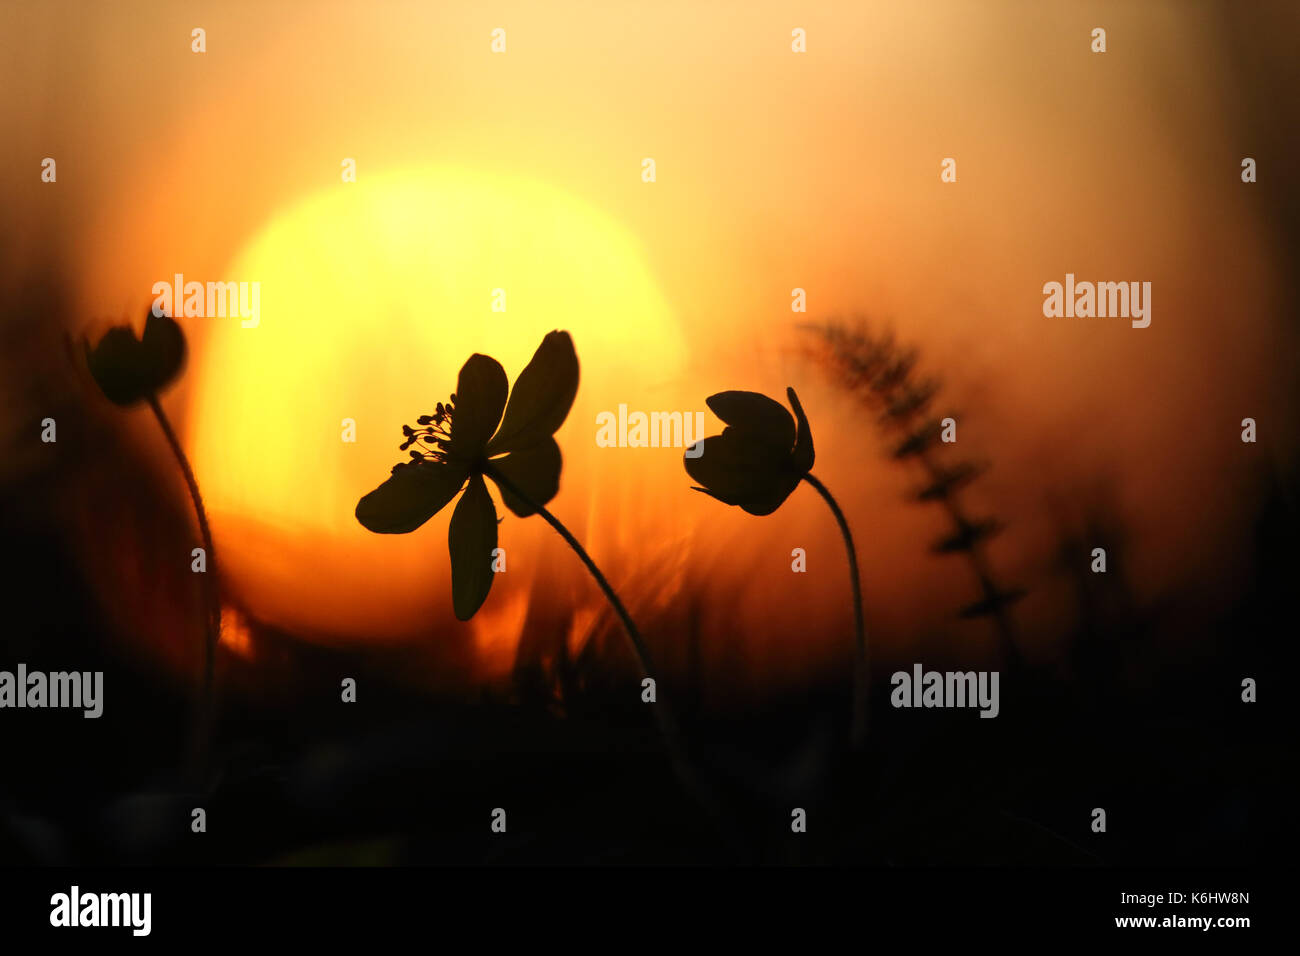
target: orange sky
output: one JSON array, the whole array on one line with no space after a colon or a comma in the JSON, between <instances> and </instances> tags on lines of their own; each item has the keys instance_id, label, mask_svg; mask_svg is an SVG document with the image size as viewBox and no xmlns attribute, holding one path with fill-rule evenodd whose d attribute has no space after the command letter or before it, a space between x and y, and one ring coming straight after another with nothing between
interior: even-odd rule
<instances>
[{"instance_id":1,"label":"orange sky","mask_svg":"<svg viewBox=\"0 0 1300 956\"><path fill-rule=\"evenodd\" d=\"M427 633L383 612L393 594L453 628L445 576L445 514L408 540L368 540L336 508L370 488L352 486L396 450L400 425L444 398L469 350L498 353L512 380L547 326L572 329L585 373L578 407L560 435L568 466L554 510L584 534L596 558L636 604L708 588L728 609L714 629L752 634L748 657L757 672L787 672L793 644L801 659L836 658L848 612L839 541L820 501L802 490L773 518L755 519L691 493L675 451L596 450L591 413L618 407L702 410L705 395L726 388L801 392L818 443L817 473L841 496L859 537L869 617L885 642L969 598L962 570L924 553L942 522L929 510L899 504L911 477L890 463L856 407L797 356L797 321L856 311L889 322L946 383L945 400L962 413L959 451L994 464L976 500L1013 524L997 555L1029 575L1051 545L1048 498L1071 500L1109 476L1137 533L1133 562L1145 588L1191 580L1241 533L1232 491L1253 466L1236 437L1241 417L1260 416L1262 438L1294 432L1294 342L1284 330L1276 262L1255 217L1281 157L1262 157L1259 188L1239 183L1239 160L1253 150L1234 123L1234 92L1208 22L1183 3L1095 4L1047 13L1032 3L854 3L460 4L2 4L4 167L11 267L47 236L76 279L75 301L87 325L142 313L159 278L260 279L267 290L295 266L359 293L374 290L369 308L264 311L261 330L187 319L196 362L169 402L213 494L214 525L238 594L255 612L331 639ZM339 191L341 158L357 158L359 188L390 177L435 188L464 169L510 198L545 190L593 252L568 259L517 237L538 224L536 203L443 257L490 289L484 242L517 268L567 279L543 290L482 346L448 330L489 319L466 315L455 278L430 279L430 242L401 271L388 260L367 270L360 226L317 232L319 247L265 246L265 237ZM284 490L250 517L248 487L216 473L256 475L276 437L254 427L260 393L280 413L301 415L325 516L312 528ZM1153 326L1043 318L1041 285L1065 276L1153 282ZM546 528L508 518L501 535L520 558L472 628L484 646L498 647L538 569L573 561ZM304 348L303 382L329 369L315 393L295 383L291 403L240 349ZM337 426L353 393L366 419L355 460L338 460ZM618 284L582 275L583 263L609 246ZM824 575L789 575L792 546L833 567ZM422 292L413 317L400 315L403 275ZM366 389L358 383L415 373L411 388ZM809 317L790 313L791 288L808 289ZM204 416L226 459L198 447ZM1088 32L1106 26L1110 51L1090 54ZM58 158L58 184L38 181L42 157ZM957 158L958 183L940 184L939 161ZM207 29L207 53L190 52L192 27ZM490 52L490 30L506 28L507 53ZM792 28L807 30L807 54L790 52ZM656 159L658 182L641 182L641 159ZM422 330L419 357L406 357L414 320ZM253 260L269 270L259 278L229 271ZM588 611L601 601L593 588L576 593Z\"/></svg>"}]
</instances>

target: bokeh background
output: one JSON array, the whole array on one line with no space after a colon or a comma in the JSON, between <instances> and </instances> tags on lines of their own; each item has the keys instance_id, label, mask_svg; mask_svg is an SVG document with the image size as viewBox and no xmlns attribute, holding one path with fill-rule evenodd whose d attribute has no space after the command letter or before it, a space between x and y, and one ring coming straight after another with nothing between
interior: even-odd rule
<instances>
[{"instance_id":1,"label":"bokeh background","mask_svg":"<svg viewBox=\"0 0 1300 956\"><path fill-rule=\"evenodd\" d=\"M1059 741L1112 728L1141 767L1150 741L1240 747L1238 686L1294 621L1297 320L1291 288L1297 265L1295 10L1289 3L327 3L2 3L0 7L0 177L7 228L0 235L0 487L13 615L0 662L108 668L111 718L100 729L24 714L22 752L47 771L60 745L108 760L88 798L105 815L77 824L77 765L8 785L11 848L23 860L191 858L164 828L116 838L140 800L188 800L169 774L202 655L189 502L151 417L110 408L89 387L67 342L144 316L154 281L260 281L260 326L228 318L184 318L191 362L165 403L193 460L212 516L224 603L218 753L235 762L213 781L244 822L236 857L255 860L352 837L381 860L477 856L473 845L383 836L393 781L417 795L484 759L508 781L561 759L618 781L657 747L643 714L625 703L633 674L615 622L576 559L542 521L504 518L508 566L479 616L463 625L451 614L444 513L412 536L370 536L351 511L399 458L400 426L445 399L471 351L497 356L513 380L547 330L570 329L583 367L578 402L559 435L566 471L552 509L582 539L641 621L704 750L721 747L739 817L756 820L810 787L830 806L909 807L907 822L862 821L840 849L759 845L758 855L842 854L873 860L995 860L1004 845L1055 860L1251 854L1260 840L1249 779L1206 790L1212 821L1169 823L1170 794L1152 783L1121 849L1077 851L1079 815L1132 772ZM1000 621L957 617L980 593L962 557L931 552L952 516L909 499L923 475L892 456L876 410L835 381L803 324L839 318L894 337L941 386L933 409L959 421L954 457L987 469L963 491L963 508L1003 526L982 555L1001 582L1026 592L1013 608L1014 639L1033 670L1022 712L997 722L877 715L878 760L866 767L840 752L853 642L841 542L825 506L806 488L762 520L690 492L678 449L597 449L594 416L603 410L697 411L720 389L798 390L812 422L819 475L841 500L858 539L879 708L895 667L997 667ZM1081 279L1151 281L1153 323L1043 318L1041 287L1070 271ZM991 760L984 798L941 794L944 759ZM715 832L692 822L676 844L686 860L718 851ZM340 677L364 677L365 716L339 710ZM1009 836L982 826L979 808L1030 822ZM292 837L261 804L268 794L286 816L317 821ZM1189 791L1212 786L1205 768L1165 779ZM584 854L537 837L537 859ZM1109 549L1107 578L1086 572L1096 546ZM43 417L58 420L58 444L39 443ZM794 547L807 549L809 573L790 573ZM1258 443L1240 442L1242 418L1258 421ZM629 857L664 841L626 836ZM40 181L42 158L57 159L58 183ZM1258 183L1240 182L1245 156L1258 161ZM940 183L943 158L957 160L957 183ZM807 290L807 314L791 312L792 289ZM1096 26L1107 29L1107 53L1089 50ZM667 778L664 799L694 820ZM791 52L792 29L806 30L807 53ZM1046 780L1008 773L1036 760ZM192 28L206 30L206 53L191 52ZM343 159L356 159L357 183L341 182ZM340 441L342 419L357 422L357 442Z\"/></svg>"}]
</instances>

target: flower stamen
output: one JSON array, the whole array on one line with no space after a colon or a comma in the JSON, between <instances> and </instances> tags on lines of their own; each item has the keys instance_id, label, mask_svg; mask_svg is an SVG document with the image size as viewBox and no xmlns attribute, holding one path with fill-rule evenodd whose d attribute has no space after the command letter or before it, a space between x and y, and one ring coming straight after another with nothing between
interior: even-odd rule
<instances>
[{"instance_id":1,"label":"flower stamen","mask_svg":"<svg viewBox=\"0 0 1300 956\"><path fill-rule=\"evenodd\" d=\"M403 425L402 430L405 440L398 448L408 452L412 462L428 461L438 463L446 463L448 459L447 453L450 447L455 396L454 392L446 404L439 402L432 414L422 415L417 418L417 427Z\"/></svg>"}]
</instances>

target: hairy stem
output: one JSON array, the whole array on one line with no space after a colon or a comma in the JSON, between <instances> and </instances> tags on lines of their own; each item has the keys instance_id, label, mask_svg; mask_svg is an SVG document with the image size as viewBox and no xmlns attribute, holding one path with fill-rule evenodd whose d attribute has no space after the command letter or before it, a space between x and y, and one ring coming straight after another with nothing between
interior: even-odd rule
<instances>
[{"instance_id":1,"label":"hairy stem","mask_svg":"<svg viewBox=\"0 0 1300 956\"><path fill-rule=\"evenodd\" d=\"M152 393L147 400L183 474L195 511L205 553L204 591L206 598L206 633L203 678L194 743L196 750L204 749L212 713L212 704L215 656L220 633L221 609L215 579L216 572L215 553L207 517L195 475L175 433L156 395Z\"/></svg>"},{"instance_id":2,"label":"hairy stem","mask_svg":"<svg viewBox=\"0 0 1300 956\"><path fill-rule=\"evenodd\" d=\"M856 551L847 521L837 502L825 485L809 472L803 479L818 491L829 507L837 522L846 548L853 596L856 646L851 740L854 748L860 748L865 741L867 724L868 662L860 579Z\"/></svg>"}]
</instances>

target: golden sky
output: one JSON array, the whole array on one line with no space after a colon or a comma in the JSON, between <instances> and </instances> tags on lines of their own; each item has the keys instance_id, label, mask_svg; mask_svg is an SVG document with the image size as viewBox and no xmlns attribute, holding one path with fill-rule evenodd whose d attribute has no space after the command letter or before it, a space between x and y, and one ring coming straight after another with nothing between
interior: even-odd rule
<instances>
[{"instance_id":1,"label":"golden sky","mask_svg":"<svg viewBox=\"0 0 1300 956\"><path fill-rule=\"evenodd\" d=\"M909 620L966 602L960 571L925 554L939 517L900 503L911 477L886 461L870 421L798 354L798 322L857 312L891 325L946 385L944 400L960 413L960 450L994 464L979 503L1013 523L1000 553L1009 568L1032 569L1051 543L1050 509L1109 479L1136 533L1135 570L1147 588L1191 579L1242 533L1233 491L1252 467L1237 436L1241 417L1260 417L1263 438L1294 433L1294 337L1285 324L1280 265L1259 214L1285 157L1258 155L1234 108L1237 92L1208 7L1178 3L1044 5L1026 2L808 3L2 3L0 17L6 270L20 271L57 256L86 329L142 314L158 279L260 280L264 297L258 329L211 317L184 320L195 351L187 379L168 399L206 490L231 586L253 613L325 639L409 639L431 620L451 628L444 515L404 539L376 538L354 524L350 508L399 458L400 426L445 398L470 351L497 355L512 379L550 327L572 330L584 371L578 404L559 436L567 466L555 506L636 605L702 592L726 597L727 629L749 632L755 671L788 670L789 646L838 645L848 612L839 541L821 503L801 490L776 516L758 520L689 492L677 450L595 449L594 414L605 409L704 410L704 396L726 388L801 392L818 444L817 472L841 498L859 537L869 617L886 642ZM512 570L471 628L482 647L509 647L532 582L573 558L541 523L507 518L501 532ZM1153 324L1043 318L1041 287L1070 271L1082 278L1153 283ZM791 580L788 552L797 545L834 570ZM1259 158L1260 184L1240 183L1240 159ZM359 422L355 448L338 440L343 417ZM505 319L489 311L494 287L511 297ZM1108 29L1107 53L1089 51L1094 26ZM808 315L790 312L794 287L807 289ZM957 159L957 183L939 182L942 158ZM57 184L38 178L45 156L58 159ZM576 582L574 600L599 607L599 593ZM356 159L357 183L341 183L342 159ZM792 29L806 30L807 53L791 52ZM206 53L191 52L192 28L206 30ZM491 30L506 30L506 52L491 52ZM643 158L656 160L656 182L642 182Z\"/></svg>"}]
</instances>

